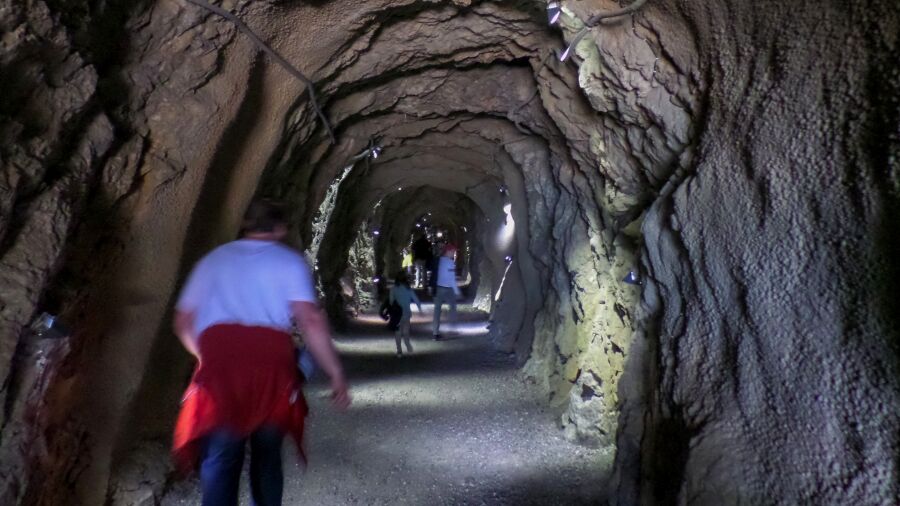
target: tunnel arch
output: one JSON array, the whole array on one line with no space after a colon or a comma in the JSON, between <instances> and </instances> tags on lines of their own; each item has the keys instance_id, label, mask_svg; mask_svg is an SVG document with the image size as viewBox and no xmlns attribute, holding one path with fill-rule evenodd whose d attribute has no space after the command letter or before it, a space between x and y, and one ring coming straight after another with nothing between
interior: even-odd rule
<instances>
[{"instance_id":1,"label":"tunnel arch","mask_svg":"<svg viewBox=\"0 0 900 506\"><path fill-rule=\"evenodd\" d=\"M452 149L442 149L442 156L434 156L427 147L415 156L416 162L421 167L412 172L407 168L407 155L400 149L387 147L377 161L373 161L367 173L359 179L348 178L336 203L336 219L345 225L333 227L332 232L323 242L320 258L331 258L335 268L321 271L323 278L332 282L343 272L343 245L348 244L359 225L374 206L399 185L416 186L430 186L463 194L472 199L484 215L495 224L501 223L504 218L502 193L498 190L508 179L501 179L495 175L484 175L475 170L460 170L460 157L454 157ZM494 239L486 238L491 247L487 248L492 265L503 265L502 258L513 253L522 265L529 266L530 252L517 244L498 248ZM525 214L525 205L520 183L509 180L512 189L508 193L511 201L518 200L520 216ZM527 353L529 334L517 332L522 327L514 327L506 332L504 339L526 339L526 343L518 346ZM518 239L526 248L529 238L527 224L524 220L517 232ZM522 271L517 269L509 282L516 286ZM327 300L333 300L339 305L338 291L333 289L331 296L326 295ZM539 306L541 301L531 301L526 297L525 304ZM345 210L340 207L343 202L349 202L351 207ZM517 304L510 304L510 310L518 312ZM527 321L522 318L515 318L522 325L527 325ZM488 162L487 157L479 156L476 161ZM465 164L470 167L480 166L477 162ZM512 352L512 341L505 346ZM472 154L471 150L455 154ZM426 147L431 145L426 138ZM482 226L487 229L487 222Z\"/></svg>"},{"instance_id":2,"label":"tunnel arch","mask_svg":"<svg viewBox=\"0 0 900 506\"><path fill-rule=\"evenodd\" d=\"M432 222L453 229L449 242L455 243L463 250L466 243L477 237L478 224L483 220L482 212L473 201L463 194L456 193L429 186L408 186L389 194L380 201L381 205L376 207L370 219L382 229L381 240L376 247L375 254L379 266L376 270L380 275L389 277L400 268L402 261L400 250L409 247L412 238L417 237L423 233L420 219L427 214L432 213ZM466 259L463 276L469 271L471 259ZM476 287L479 281L476 269L472 282ZM482 255L478 251L469 253L477 258Z\"/></svg>"}]
</instances>

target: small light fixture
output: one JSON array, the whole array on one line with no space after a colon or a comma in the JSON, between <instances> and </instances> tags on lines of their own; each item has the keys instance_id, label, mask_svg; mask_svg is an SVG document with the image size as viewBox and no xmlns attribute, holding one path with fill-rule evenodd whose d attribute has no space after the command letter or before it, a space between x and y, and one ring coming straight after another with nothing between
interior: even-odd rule
<instances>
[{"instance_id":1,"label":"small light fixture","mask_svg":"<svg viewBox=\"0 0 900 506\"><path fill-rule=\"evenodd\" d=\"M511 255L506 255L504 259L507 264L511 263L513 259L513 256Z\"/></svg>"},{"instance_id":2,"label":"small light fixture","mask_svg":"<svg viewBox=\"0 0 900 506\"><path fill-rule=\"evenodd\" d=\"M416 228L420 228L423 226L419 223L417 223L415 224Z\"/></svg>"},{"instance_id":3,"label":"small light fixture","mask_svg":"<svg viewBox=\"0 0 900 506\"><path fill-rule=\"evenodd\" d=\"M505 184L501 184L498 188L500 193L503 194L509 193L508 192L508 188Z\"/></svg>"},{"instance_id":4,"label":"small light fixture","mask_svg":"<svg viewBox=\"0 0 900 506\"><path fill-rule=\"evenodd\" d=\"M375 277L371 280L375 283L379 283L381 280L381 278L379 277Z\"/></svg>"},{"instance_id":5,"label":"small light fixture","mask_svg":"<svg viewBox=\"0 0 900 506\"><path fill-rule=\"evenodd\" d=\"M69 332L60 322L57 316L44 312L30 325L31 331L40 338L59 339L68 337Z\"/></svg>"},{"instance_id":6,"label":"small light fixture","mask_svg":"<svg viewBox=\"0 0 900 506\"><path fill-rule=\"evenodd\" d=\"M557 23L561 15L561 7L559 2L555 0L551 0L547 5L548 21L549 25L553 25Z\"/></svg>"},{"instance_id":7,"label":"small light fixture","mask_svg":"<svg viewBox=\"0 0 900 506\"><path fill-rule=\"evenodd\" d=\"M378 236L380 235L380 230L376 229L374 230L373 231L373 235Z\"/></svg>"},{"instance_id":8,"label":"small light fixture","mask_svg":"<svg viewBox=\"0 0 900 506\"><path fill-rule=\"evenodd\" d=\"M438 231L436 235L438 239L443 237L443 232L439 231Z\"/></svg>"},{"instance_id":9,"label":"small light fixture","mask_svg":"<svg viewBox=\"0 0 900 506\"><path fill-rule=\"evenodd\" d=\"M627 284L638 285L642 284L639 276L633 269L621 280Z\"/></svg>"},{"instance_id":10,"label":"small light fixture","mask_svg":"<svg viewBox=\"0 0 900 506\"><path fill-rule=\"evenodd\" d=\"M402 187L398 187L397 189L398 191L402 191L403 189Z\"/></svg>"},{"instance_id":11,"label":"small light fixture","mask_svg":"<svg viewBox=\"0 0 900 506\"><path fill-rule=\"evenodd\" d=\"M586 26L576 33L571 42L561 54L560 53L559 60L563 62L567 61L574 51L579 42L586 36L590 28Z\"/></svg>"},{"instance_id":12,"label":"small light fixture","mask_svg":"<svg viewBox=\"0 0 900 506\"><path fill-rule=\"evenodd\" d=\"M380 154L381 154L382 149L380 146L374 145L370 150L370 155L373 159L377 159Z\"/></svg>"},{"instance_id":13,"label":"small light fixture","mask_svg":"<svg viewBox=\"0 0 900 506\"><path fill-rule=\"evenodd\" d=\"M462 226L462 230L465 232L467 232L468 231L466 226Z\"/></svg>"}]
</instances>

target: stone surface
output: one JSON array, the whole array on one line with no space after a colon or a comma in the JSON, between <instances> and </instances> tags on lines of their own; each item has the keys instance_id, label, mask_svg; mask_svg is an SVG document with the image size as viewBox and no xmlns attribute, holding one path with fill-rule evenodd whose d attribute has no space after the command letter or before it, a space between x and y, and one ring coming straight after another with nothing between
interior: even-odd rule
<instances>
[{"instance_id":1,"label":"stone surface","mask_svg":"<svg viewBox=\"0 0 900 506\"><path fill-rule=\"evenodd\" d=\"M730 2L711 9L680 5L686 19L708 18L709 27L694 34L705 93L705 122L699 127L688 170L666 188L646 213L642 259L648 278L643 290L641 324L620 391L625 403L618 438L616 498L619 504L893 504L900 500L896 463L900 442L898 411L897 299L896 226L898 187L898 10L893 2L864 2L839 6L800 2L763 8Z\"/></svg>"},{"instance_id":2,"label":"stone surface","mask_svg":"<svg viewBox=\"0 0 900 506\"><path fill-rule=\"evenodd\" d=\"M554 54L593 13L620 7L612 0L565 1L561 28L545 26L544 1L222 1L312 80L338 139L331 145L301 84L267 58L231 24L180 0L77 2L0 0L0 334L0 420L0 499L15 504L155 501L167 466L142 465L145 448L165 446L191 364L168 329L172 299L193 262L214 245L235 237L242 209L255 193L276 196L292 203L292 242L309 250L333 315L346 305L340 283L350 273L367 279L369 245L349 251L362 225L395 223L406 232L410 213L428 210L473 231L472 273L479 306L492 310L491 336L544 395L569 438L616 451L613 497L619 504L890 504L898 502L896 460L900 447L896 267L900 137L899 14L895 2L744 4L734 1L652 0L634 15L605 21L580 43L572 62L559 63ZM25 329L43 310L59 314L74 332L63 342L36 342ZM400 235L371 244L373 274L395 266ZM350 161L375 140L385 148L380 158L348 167ZM492 301L506 270L505 256L513 257L500 301ZM640 287L621 282L631 269L641 274ZM415 188L419 198L406 198L397 187Z\"/></svg>"}]
</instances>

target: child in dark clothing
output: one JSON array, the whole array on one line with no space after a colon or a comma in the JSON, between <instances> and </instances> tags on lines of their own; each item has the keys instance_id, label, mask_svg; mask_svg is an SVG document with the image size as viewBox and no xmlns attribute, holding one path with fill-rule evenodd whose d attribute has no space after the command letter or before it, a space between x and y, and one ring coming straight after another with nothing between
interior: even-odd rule
<instances>
[{"instance_id":1,"label":"child in dark clothing","mask_svg":"<svg viewBox=\"0 0 900 506\"><path fill-rule=\"evenodd\" d=\"M402 309L403 313L395 335L397 354L398 358L402 356L401 337L404 338L408 354L413 352L410 340L410 329L411 311L410 304L414 302L417 306L420 313L422 313L421 304L417 296L410 286L409 279L405 271L400 271L395 278L395 283L390 292L389 297L389 303L397 303Z\"/></svg>"}]
</instances>

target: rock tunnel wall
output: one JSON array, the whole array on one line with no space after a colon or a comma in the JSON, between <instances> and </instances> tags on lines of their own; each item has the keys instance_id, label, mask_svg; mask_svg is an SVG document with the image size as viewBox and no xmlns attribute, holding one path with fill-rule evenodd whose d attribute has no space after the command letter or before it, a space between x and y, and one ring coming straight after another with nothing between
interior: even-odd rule
<instances>
[{"instance_id":1,"label":"rock tunnel wall","mask_svg":"<svg viewBox=\"0 0 900 506\"><path fill-rule=\"evenodd\" d=\"M493 339L525 362L524 373L546 393L572 438L617 448L613 492L618 504L897 503L898 391L896 227L900 122L897 7L887 0L825 5L809 1L759 6L730 1L652 0L634 16L607 21L577 46L575 62L559 63L553 54L595 12L619 6L607 0L564 3L563 32L545 27L543 2L246 2L223 3L314 80L338 141L331 145L299 81L288 78L229 23L177 0L102 3L0 0L0 116L0 371L3 401L0 500L13 504L130 503L156 495L164 478L165 443L191 365L168 329L172 299L189 266L210 247L234 237L242 209L256 192L294 202L292 241L302 248L318 237L312 224L329 189L373 138L385 148L382 158L354 165L336 192L315 258L329 304L346 265L348 243L379 201L401 186L430 186L471 199L479 237L496 238L508 202L517 232L509 245L488 240L475 262L495 291L508 254L514 258L509 294L494 311ZM42 310L58 314L74 331L65 341L36 340L25 328ZM634 268L642 275L641 288L620 282Z\"/></svg>"},{"instance_id":2,"label":"rock tunnel wall","mask_svg":"<svg viewBox=\"0 0 900 506\"><path fill-rule=\"evenodd\" d=\"M897 285L898 111L898 5L880 1L847 4L804 2L769 4L763 9L735 1L718 5L682 4L678 10L693 23L699 61L696 71L704 86L698 141L686 155L688 168L662 190L644 219L642 260L648 279L643 291L641 323L620 392L625 399L620 425L616 468L618 504L892 504L898 502L898 326Z\"/></svg>"}]
</instances>

